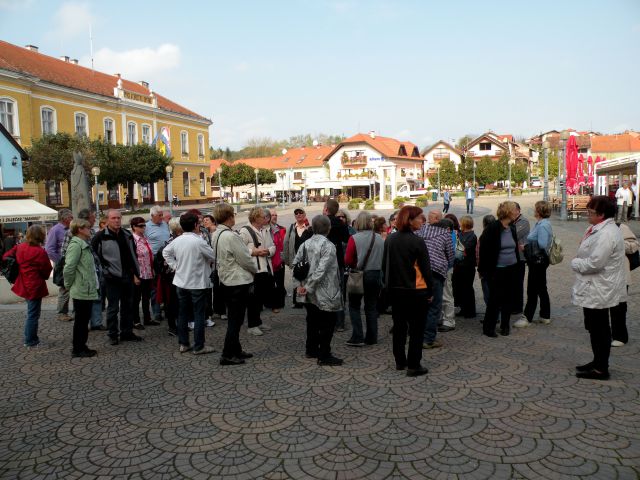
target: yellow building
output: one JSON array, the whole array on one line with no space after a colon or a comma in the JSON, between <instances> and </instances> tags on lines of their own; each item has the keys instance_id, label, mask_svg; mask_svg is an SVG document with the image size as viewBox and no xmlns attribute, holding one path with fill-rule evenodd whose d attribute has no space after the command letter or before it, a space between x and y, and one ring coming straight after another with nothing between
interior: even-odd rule
<instances>
[{"instance_id":1,"label":"yellow building","mask_svg":"<svg viewBox=\"0 0 640 480\"><path fill-rule=\"evenodd\" d=\"M168 133L173 160L172 191L182 202L197 203L205 202L212 198L208 154L210 120L154 92L146 81L134 82L123 79L119 74L110 75L78 65L77 60L66 57L56 58L39 53L37 47L29 45L24 48L0 41L0 121L22 147L30 146L32 139L47 133L67 132L124 144L151 143L159 132ZM69 205L66 182L47 182L37 185L25 183L25 189L34 195L35 200L56 207ZM167 201L166 183L161 181L154 184L136 185L133 200L138 203L157 203ZM107 191L106 185L101 185L98 193L101 206L118 207L125 203L125 189L121 187Z\"/></svg>"}]
</instances>

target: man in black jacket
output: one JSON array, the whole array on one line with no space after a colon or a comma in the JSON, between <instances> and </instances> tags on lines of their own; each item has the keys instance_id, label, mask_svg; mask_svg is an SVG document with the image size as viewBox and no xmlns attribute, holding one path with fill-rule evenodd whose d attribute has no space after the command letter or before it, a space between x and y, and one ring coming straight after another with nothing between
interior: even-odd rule
<instances>
[{"instance_id":1,"label":"man in black jacket","mask_svg":"<svg viewBox=\"0 0 640 480\"><path fill-rule=\"evenodd\" d=\"M134 284L139 284L139 270L132 235L121 228L122 214L117 210L112 209L107 212L107 227L95 235L91 244L101 263L105 280L105 292L108 304L107 309L107 321L108 335L111 341L111 345L116 345L121 341L139 341L143 339L133 333L133 317L132 313ZM118 329L118 314L120 314L120 321Z\"/></svg>"},{"instance_id":2,"label":"man in black jacket","mask_svg":"<svg viewBox=\"0 0 640 480\"><path fill-rule=\"evenodd\" d=\"M326 200L323 210L323 214L329 217L331 224L331 229L327 237L334 245L336 249L336 253L341 281L344 282L344 272L345 268L344 261L344 254L343 243L346 244L350 236L348 228L345 222L336 217L339 207L339 203L333 199ZM336 319L336 331L344 331L345 323L345 313L343 309L342 311L337 312ZM342 292L346 291L342 287Z\"/></svg>"}]
</instances>

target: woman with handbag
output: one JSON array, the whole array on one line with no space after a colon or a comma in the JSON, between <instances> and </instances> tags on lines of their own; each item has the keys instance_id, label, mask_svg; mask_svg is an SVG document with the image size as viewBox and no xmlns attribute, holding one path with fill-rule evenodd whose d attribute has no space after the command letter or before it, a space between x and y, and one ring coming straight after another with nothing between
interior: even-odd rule
<instances>
[{"instance_id":1,"label":"woman with handbag","mask_svg":"<svg viewBox=\"0 0 640 480\"><path fill-rule=\"evenodd\" d=\"M70 297L73 301L74 311L74 321L72 346L72 357L87 358L95 356L97 352L87 347L88 333L88 327L92 312L94 302L100 299L100 282L97 268L92 249L88 242L91 236L91 227L89 221L82 219L72 220L70 227L70 231L73 236L65 253L64 278L65 287L69 290Z\"/></svg>"},{"instance_id":2,"label":"woman with handbag","mask_svg":"<svg viewBox=\"0 0 640 480\"><path fill-rule=\"evenodd\" d=\"M312 219L313 236L305 242L293 259L294 273L295 278L294 285L298 285L297 292L307 311L306 324L306 358L317 358L318 365L333 366L343 365L343 360L332 355L331 350L331 342L338 312L343 310L344 306L341 289L340 272L335 251L335 246L327 237L331 228L331 222L328 216L318 215ZM301 276L297 270L305 271ZM298 268L299 265L307 265L303 268Z\"/></svg>"},{"instance_id":3,"label":"woman with handbag","mask_svg":"<svg viewBox=\"0 0 640 480\"><path fill-rule=\"evenodd\" d=\"M428 373L428 369L421 365L423 339L429 303L432 299L432 277L428 251L424 241L414 233L424 225L425 218L421 208L412 206L405 206L398 212L396 224L397 232L389 236L385 242L384 247L382 268L384 277L384 283L392 304L393 332L393 352L397 370L407 370L407 376L420 376ZM408 352L406 346L407 332L409 336Z\"/></svg>"},{"instance_id":4,"label":"woman with handbag","mask_svg":"<svg viewBox=\"0 0 640 480\"><path fill-rule=\"evenodd\" d=\"M628 341L628 332L626 324L627 302L623 301L614 307L610 308L611 325L612 347L623 347ZM626 223L621 223L619 227L624 239L626 259L624 263L625 264L627 293L631 282L631 263L633 255L637 256L639 248L638 239ZM634 269L638 265L634 265Z\"/></svg>"},{"instance_id":5,"label":"woman with handbag","mask_svg":"<svg viewBox=\"0 0 640 480\"><path fill-rule=\"evenodd\" d=\"M12 256L18 265L19 269L18 277L10 290L27 301L27 315L24 332L24 347L37 347L40 343L38 335L38 324L40 316L42 298L48 296L46 281L51 273L52 265L43 246L45 239L45 229L39 225L31 225L27 230L25 242L15 245L3 255L3 261Z\"/></svg>"},{"instance_id":6,"label":"woman with handbag","mask_svg":"<svg viewBox=\"0 0 640 480\"><path fill-rule=\"evenodd\" d=\"M537 221L532 231L528 234L525 249L525 255L529 269L527 288L527 300L522 317L513 324L515 328L528 327L532 320L537 306L538 298L540 299L540 322L545 325L550 324L550 301L547 286L546 272L549 265L548 254L553 236L553 232L549 219L551 212L550 204L545 201L537 201L534 207L534 215Z\"/></svg>"},{"instance_id":7,"label":"woman with handbag","mask_svg":"<svg viewBox=\"0 0 640 480\"><path fill-rule=\"evenodd\" d=\"M378 316L377 303L381 287L381 271L384 242L381 236L373 230L374 224L371 214L364 211L359 213L355 221L356 234L350 237L347 246L345 257L345 265L351 268L347 282L347 291L349 303L349 311L352 327L351 338L345 343L349 346L360 347L365 345L373 345L377 343ZM360 309L361 302L363 298L366 321L366 335L363 335L363 328Z\"/></svg>"},{"instance_id":8,"label":"woman with handbag","mask_svg":"<svg viewBox=\"0 0 640 480\"><path fill-rule=\"evenodd\" d=\"M272 296L268 300L268 305L272 310L273 313L279 313L285 304L286 291L285 286L285 270L282 256L285 238L287 233L285 227L278 224L278 212L273 208L265 211L267 215L268 222L266 227L269 231L272 240L275 247L275 253L271 259L272 263L275 286Z\"/></svg>"}]
</instances>

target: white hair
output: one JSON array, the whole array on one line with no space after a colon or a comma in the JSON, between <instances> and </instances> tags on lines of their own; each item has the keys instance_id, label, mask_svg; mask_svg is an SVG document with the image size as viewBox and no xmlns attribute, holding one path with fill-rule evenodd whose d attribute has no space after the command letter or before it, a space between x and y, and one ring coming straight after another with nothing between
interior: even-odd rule
<instances>
[{"instance_id":1,"label":"white hair","mask_svg":"<svg viewBox=\"0 0 640 480\"><path fill-rule=\"evenodd\" d=\"M162 207L158 205L155 205L150 208L150 215L156 215L164 212Z\"/></svg>"}]
</instances>

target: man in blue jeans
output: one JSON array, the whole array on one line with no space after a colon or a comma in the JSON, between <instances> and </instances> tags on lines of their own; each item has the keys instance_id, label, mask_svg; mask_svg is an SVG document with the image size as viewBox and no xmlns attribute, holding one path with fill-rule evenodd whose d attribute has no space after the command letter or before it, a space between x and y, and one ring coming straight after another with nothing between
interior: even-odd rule
<instances>
[{"instance_id":1,"label":"man in blue jeans","mask_svg":"<svg viewBox=\"0 0 640 480\"><path fill-rule=\"evenodd\" d=\"M442 343L436 340L438 324L442 313L442 303L444 286L450 262L453 262L454 254L450 231L436 224L442 219L442 213L438 210L429 210L427 219L428 223L415 232L425 242L429 255L432 273L432 288L433 298L429 306L425 328L423 348L429 349L442 347Z\"/></svg>"},{"instance_id":2,"label":"man in blue jeans","mask_svg":"<svg viewBox=\"0 0 640 480\"><path fill-rule=\"evenodd\" d=\"M199 223L198 216L193 213L187 212L180 217L180 224L184 233L168 244L163 251L163 256L168 266L175 271L173 283L176 287L180 307L177 325L177 329L180 353L185 353L191 351L195 354L205 354L215 352L214 348L210 346L205 346L205 318L206 296L210 285L211 263L215 259L213 250L200 235L196 229ZM188 322L194 322L194 342L192 347L190 343Z\"/></svg>"}]
</instances>

